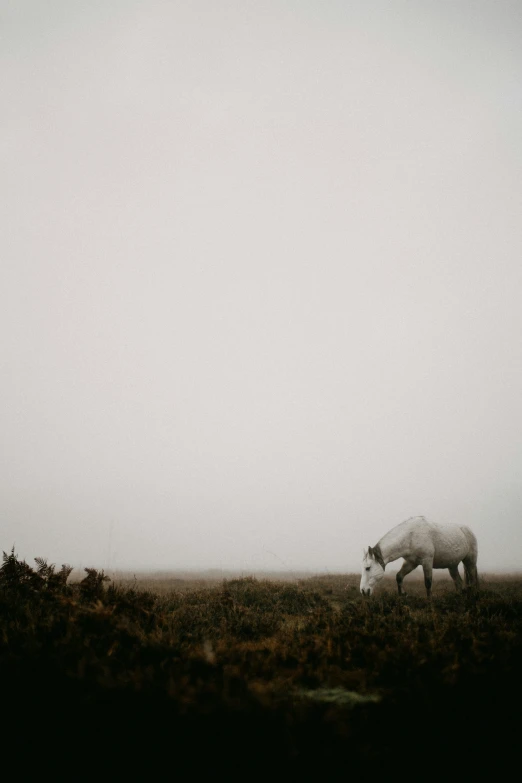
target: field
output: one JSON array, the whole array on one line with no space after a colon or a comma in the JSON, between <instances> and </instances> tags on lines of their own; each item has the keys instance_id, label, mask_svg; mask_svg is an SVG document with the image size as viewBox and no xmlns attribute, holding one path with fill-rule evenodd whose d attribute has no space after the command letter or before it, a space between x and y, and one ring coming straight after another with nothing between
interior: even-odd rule
<instances>
[{"instance_id":1,"label":"field","mask_svg":"<svg viewBox=\"0 0 522 783\"><path fill-rule=\"evenodd\" d=\"M479 591L457 595L450 580L436 580L432 602L427 602L422 581L408 578L408 596L399 600L393 580L385 579L379 594L367 600L358 595L358 575L331 575L287 580L241 578L223 580L144 576L108 580L92 569L82 578L38 560L33 567L6 553L0 575L0 646L4 751L23 773L45 769L56 779L161 774L181 781L200 774L225 775L230 779L343 780L362 775L467 774L499 771L518 758L519 715L522 692L522 577L483 575Z\"/></svg>"}]
</instances>

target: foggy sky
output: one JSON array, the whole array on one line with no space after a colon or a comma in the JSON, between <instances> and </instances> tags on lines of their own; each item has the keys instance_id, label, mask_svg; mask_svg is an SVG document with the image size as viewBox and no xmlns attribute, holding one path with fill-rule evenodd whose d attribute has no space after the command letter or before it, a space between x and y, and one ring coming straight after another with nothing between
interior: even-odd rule
<instances>
[{"instance_id":1,"label":"foggy sky","mask_svg":"<svg viewBox=\"0 0 522 783\"><path fill-rule=\"evenodd\" d=\"M194 0L190 2L117 0L0 0L1 210L0 548L78 566L123 567L355 570L363 549L412 514L470 525L479 539L479 568L519 568L522 554L522 46L521 2L379 2L328 0Z\"/></svg>"}]
</instances>

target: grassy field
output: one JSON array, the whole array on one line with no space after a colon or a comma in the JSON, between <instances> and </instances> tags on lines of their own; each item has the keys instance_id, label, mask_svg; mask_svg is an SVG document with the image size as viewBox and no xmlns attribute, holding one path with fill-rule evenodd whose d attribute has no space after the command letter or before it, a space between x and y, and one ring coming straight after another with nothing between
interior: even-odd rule
<instances>
[{"instance_id":1,"label":"grassy field","mask_svg":"<svg viewBox=\"0 0 522 783\"><path fill-rule=\"evenodd\" d=\"M8 717L5 747L26 764L52 764L54 777L163 774L181 781L202 773L245 779L269 776L278 780L345 780L354 775L432 772L484 772L488 765L496 772L518 756L519 711L522 692L522 577L483 576L479 592L457 595L450 580L437 580L431 604L426 601L422 580L408 579L408 597L399 600L393 580L385 579L379 594L365 601L358 593L358 575L333 575L279 580L247 578L195 580L170 575L120 576L109 582L92 569L80 581L39 561L32 567L7 554L0 572L0 661L2 676L2 713Z\"/></svg>"}]
</instances>

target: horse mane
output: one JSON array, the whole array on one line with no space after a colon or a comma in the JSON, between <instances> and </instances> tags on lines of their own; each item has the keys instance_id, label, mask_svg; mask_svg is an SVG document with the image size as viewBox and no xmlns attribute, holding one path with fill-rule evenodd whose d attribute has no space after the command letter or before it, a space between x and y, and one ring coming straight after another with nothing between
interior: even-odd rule
<instances>
[{"instance_id":1,"label":"horse mane","mask_svg":"<svg viewBox=\"0 0 522 783\"><path fill-rule=\"evenodd\" d=\"M372 552L376 561L380 564L384 571L385 569L385 565L379 543L376 546L372 548Z\"/></svg>"}]
</instances>

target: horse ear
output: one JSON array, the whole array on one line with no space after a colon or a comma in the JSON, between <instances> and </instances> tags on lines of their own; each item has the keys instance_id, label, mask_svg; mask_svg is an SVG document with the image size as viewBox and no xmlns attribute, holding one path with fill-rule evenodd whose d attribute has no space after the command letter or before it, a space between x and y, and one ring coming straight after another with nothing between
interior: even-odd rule
<instances>
[{"instance_id":1,"label":"horse ear","mask_svg":"<svg viewBox=\"0 0 522 783\"><path fill-rule=\"evenodd\" d=\"M372 548L369 545L368 550L368 555L371 557L375 556L374 555Z\"/></svg>"}]
</instances>

